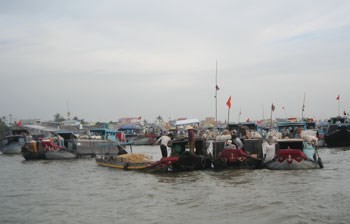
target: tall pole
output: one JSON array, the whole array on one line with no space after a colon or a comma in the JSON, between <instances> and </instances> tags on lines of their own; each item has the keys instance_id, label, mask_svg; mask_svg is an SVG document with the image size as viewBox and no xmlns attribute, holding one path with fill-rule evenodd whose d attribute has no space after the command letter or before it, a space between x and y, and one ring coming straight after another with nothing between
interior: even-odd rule
<instances>
[{"instance_id":1,"label":"tall pole","mask_svg":"<svg viewBox=\"0 0 350 224\"><path fill-rule=\"evenodd\" d=\"M238 117L237 123L241 122L240 121L241 111L241 107L240 110Z\"/></svg>"},{"instance_id":2,"label":"tall pole","mask_svg":"<svg viewBox=\"0 0 350 224\"><path fill-rule=\"evenodd\" d=\"M264 116L264 105L262 103L262 115L263 121L265 119Z\"/></svg>"},{"instance_id":3,"label":"tall pole","mask_svg":"<svg viewBox=\"0 0 350 224\"><path fill-rule=\"evenodd\" d=\"M218 90L217 79L218 63L216 60L216 73L215 84L216 82L215 91L215 127L217 124L217 92Z\"/></svg>"},{"instance_id":4,"label":"tall pole","mask_svg":"<svg viewBox=\"0 0 350 224\"><path fill-rule=\"evenodd\" d=\"M274 104L271 105L271 109L270 122L270 129L272 129L272 116L273 112L275 109L275 108Z\"/></svg>"},{"instance_id":5,"label":"tall pole","mask_svg":"<svg viewBox=\"0 0 350 224\"><path fill-rule=\"evenodd\" d=\"M304 96L302 108L302 120L304 120L304 116L305 104L306 92L304 92Z\"/></svg>"},{"instance_id":6,"label":"tall pole","mask_svg":"<svg viewBox=\"0 0 350 224\"><path fill-rule=\"evenodd\" d=\"M273 112L271 108L270 122L270 129L272 129L272 114Z\"/></svg>"},{"instance_id":7,"label":"tall pole","mask_svg":"<svg viewBox=\"0 0 350 224\"><path fill-rule=\"evenodd\" d=\"M230 108L228 108L228 125L229 123L230 112Z\"/></svg>"}]
</instances>

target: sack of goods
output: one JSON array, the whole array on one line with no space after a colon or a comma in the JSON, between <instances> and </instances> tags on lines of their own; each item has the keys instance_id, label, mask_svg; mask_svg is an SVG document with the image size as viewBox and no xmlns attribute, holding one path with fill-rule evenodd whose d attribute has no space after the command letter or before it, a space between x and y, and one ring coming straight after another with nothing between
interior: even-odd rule
<instances>
[{"instance_id":1,"label":"sack of goods","mask_svg":"<svg viewBox=\"0 0 350 224\"><path fill-rule=\"evenodd\" d=\"M118 160L119 158L122 162L137 163L152 162L152 159L150 157L143 154L131 153L133 154L124 154L117 157Z\"/></svg>"}]
</instances>

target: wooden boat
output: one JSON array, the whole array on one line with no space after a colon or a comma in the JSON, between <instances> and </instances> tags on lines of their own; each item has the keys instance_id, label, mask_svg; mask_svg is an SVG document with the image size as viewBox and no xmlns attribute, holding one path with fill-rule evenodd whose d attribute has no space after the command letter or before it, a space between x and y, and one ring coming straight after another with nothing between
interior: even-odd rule
<instances>
[{"instance_id":1,"label":"wooden boat","mask_svg":"<svg viewBox=\"0 0 350 224\"><path fill-rule=\"evenodd\" d=\"M295 139L280 139L275 142L271 142L263 144L264 160L264 164L268 169L279 170L287 170L308 169L323 168L322 161L318 154L317 149L314 143L306 141L302 139Z\"/></svg>"},{"instance_id":2,"label":"wooden boat","mask_svg":"<svg viewBox=\"0 0 350 224\"><path fill-rule=\"evenodd\" d=\"M152 163L151 159L146 156L142 154L136 154L130 153L132 154L114 155L104 155L103 157L97 158L96 159L96 163L101 166L120 169L129 170L137 170L144 169L150 166Z\"/></svg>"},{"instance_id":3,"label":"wooden boat","mask_svg":"<svg viewBox=\"0 0 350 224\"><path fill-rule=\"evenodd\" d=\"M171 146L171 155L167 158L163 158L155 163L150 167L148 168L148 172L181 172L186 171L201 170L211 168L211 164L212 154L208 151L209 143L204 138L200 137L196 137L195 142L195 150L194 155L188 151L188 138L177 139L173 140Z\"/></svg>"},{"instance_id":4,"label":"wooden boat","mask_svg":"<svg viewBox=\"0 0 350 224\"><path fill-rule=\"evenodd\" d=\"M144 131L143 127L139 124L126 124L122 126L117 130L123 132L124 132L127 142L133 142L143 137L144 133Z\"/></svg>"},{"instance_id":5,"label":"wooden boat","mask_svg":"<svg viewBox=\"0 0 350 224\"><path fill-rule=\"evenodd\" d=\"M79 157L84 157L88 156L90 157L94 157L98 154L102 154L109 153L114 150L116 152L116 146L122 144L133 144L129 142L127 143L121 142L117 137L122 136L122 132L116 130L104 128L89 129L89 135L83 136L78 135L70 131L63 131L65 130L56 131L55 133L64 139L62 145L69 150L74 152Z\"/></svg>"},{"instance_id":6,"label":"wooden boat","mask_svg":"<svg viewBox=\"0 0 350 224\"><path fill-rule=\"evenodd\" d=\"M180 139L172 141L172 148L171 157L163 158L157 161L152 161L149 157L137 153L135 157L141 157L141 159L130 159L127 155L115 156L104 155L99 158L96 158L96 163L102 166L120 169L131 170L141 170L145 172L154 173L172 172L176 172L198 170L207 169L211 167L211 154L207 152L208 147L207 143L204 139L200 138L196 138L195 147L195 154L192 154L186 150L188 143L188 139ZM134 156L131 152L130 157Z\"/></svg>"},{"instance_id":7,"label":"wooden boat","mask_svg":"<svg viewBox=\"0 0 350 224\"><path fill-rule=\"evenodd\" d=\"M227 145L223 142L214 142L213 144L215 148L215 156L213 160L213 165L214 169L218 170L223 169L255 169L262 168L262 139L244 139L244 149L238 149L230 145Z\"/></svg>"},{"instance_id":8,"label":"wooden boat","mask_svg":"<svg viewBox=\"0 0 350 224\"><path fill-rule=\"evenodd\" d=\"M50 140L48 139L45 139L41 140L37 140L39 141L32 140L26 143L22 148L21 153L25 160L56 160L69 159L73 159L77 158L75 153L57 145Z\"/></svg>"},{"instance_id":9,"label":"wooden boat","mask_svg":"<svg viewBox=\"0 0 350 224\"><path fill-rule=\"evenodd\" d=\"M347 118L343 117L334 117L329 120L329 124L326 135L325 136L325 142L327 147L343 147L350 146L350 123L349 123Z\"/></svg>"}]
</instances>

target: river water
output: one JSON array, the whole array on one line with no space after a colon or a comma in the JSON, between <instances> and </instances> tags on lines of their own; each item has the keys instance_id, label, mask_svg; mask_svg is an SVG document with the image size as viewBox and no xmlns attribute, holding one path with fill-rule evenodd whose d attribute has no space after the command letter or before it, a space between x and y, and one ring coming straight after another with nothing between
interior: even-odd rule
<instances>
[{"instance_id":1,"label":"river water","mask_svg":"<svg viewBox=\"0 0 350 224\"><path fill-rule=\"evenodd\" d=\"M349 163L350 149L334 149L322 148L320 152L325 168L316 170L295 171L247 170L228 170L217 172L210 170L189 172L174 174L148 174L135 171L127 171L97 166L94 159L82 159L67 161L25 161L21 155L0 155L0 223L105 223L189 223L193 224L214 223L260 223L278 224L305 223L350 223L350 168ZM133 146L134 152L144 153L151 156L155 159L159 159L160 151L159 146Z\"/></svg>"}]
</instances>

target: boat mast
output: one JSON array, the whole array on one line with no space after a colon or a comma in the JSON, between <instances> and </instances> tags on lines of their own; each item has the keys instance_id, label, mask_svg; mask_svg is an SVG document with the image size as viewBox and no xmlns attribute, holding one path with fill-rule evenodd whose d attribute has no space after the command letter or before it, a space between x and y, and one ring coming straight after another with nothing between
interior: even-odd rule
<instances>
[{"instance_id":1,"label":"boat mast","mask_svg":"<svg viewBox=\"0 0 350 224\"><path fill-rule=\"evenodd\" d=\"M216 60L216 76L215 80L216 84L215 89L215 127L217 124L217 92L219 88L218 89L217 80L217 75L218 67L218 63Z\"/></svg>"},{"instance_id":2,"label":"boat mast","mask_svg":"<svg viewBox=\"0 0 350 224\"><path fill-rule=\"evenodd\" d=\"M70 115L71 116L69 105L67 100L66 102L67 110L67 120L70 120L71 119Z\"/></svg>"},{"instance_id":3,"label":"boat mast","mask_svg":"<svg viewBox=\"0 0 350 224\"><path fill-rule=\"evenodd\" d=\"M302 108L302 120L304 120L304 114L305 106L305 102L306 92L304 92L304 96Z\"/></svg>"}]
</instances>

